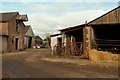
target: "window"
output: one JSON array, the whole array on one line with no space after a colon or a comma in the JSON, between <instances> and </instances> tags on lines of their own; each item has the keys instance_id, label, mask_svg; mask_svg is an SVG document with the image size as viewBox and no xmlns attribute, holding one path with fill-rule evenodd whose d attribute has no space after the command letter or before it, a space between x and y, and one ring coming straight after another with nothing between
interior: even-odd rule
<instances>
[{"instance_id":1,"label":"window","mask_svg":"<svg viewBox=\"0 0 120 80\"><path fill-rule=\"evenodd\" d=\"M16 32L19 32L19 27L18 29L19 25L19 21L16 21Z\"/></svg>"}]
</instances>

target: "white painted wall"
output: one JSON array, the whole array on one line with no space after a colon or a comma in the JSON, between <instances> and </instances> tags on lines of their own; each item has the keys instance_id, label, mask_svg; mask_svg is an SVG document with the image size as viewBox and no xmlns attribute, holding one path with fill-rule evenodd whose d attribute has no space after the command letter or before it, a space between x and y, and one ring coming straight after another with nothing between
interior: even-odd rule
<instances>
[{"instance_id":1,"label":"white painted wall","mask_svg":"<svg viewBox=\"0 0 120 80\"><path fill-rule=\"evenodd\" d=\"M60 34L59 36L55 36L51 37L51 47L52 53L50 54L53 54L53 51L54 47L57 43L57 38L62 36Z\"/></svg>"}]
</instances>

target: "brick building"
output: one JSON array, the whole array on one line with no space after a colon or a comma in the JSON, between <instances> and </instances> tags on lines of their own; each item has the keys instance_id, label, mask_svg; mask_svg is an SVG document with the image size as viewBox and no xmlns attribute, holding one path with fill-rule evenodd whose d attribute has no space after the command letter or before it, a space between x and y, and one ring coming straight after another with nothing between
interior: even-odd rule
<instances>
[{"instance_id":1,"label":"brick building","mask_svg":"<svg viewBox=\"0 0 120 80\"><path fill-rule=\"evenodd\" d=\"M7 13L0 13L1 16L0 17L1 21L0 19L0 33L1 31L0 36L1 42L0 40L1 44L0 42L1 47L0 47L2 52L4 53L5 52L12 52L18 50L23 50L24 48L24 35L25 37L24 31L25 33L24 28L25 26L23 22L26 21L28 21L27 15L21 15L17 12L11 12Z\"/></svg>"}]
</instances>

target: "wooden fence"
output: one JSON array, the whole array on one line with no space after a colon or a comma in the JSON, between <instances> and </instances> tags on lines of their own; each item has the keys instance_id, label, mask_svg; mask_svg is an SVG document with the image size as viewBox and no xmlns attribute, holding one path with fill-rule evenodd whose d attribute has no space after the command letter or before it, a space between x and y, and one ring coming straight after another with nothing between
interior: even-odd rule
<instances>
[{"instance_id":1,"label":"wooden fence","mask_svg":"<svg viewBox=\"0 0 120 80\"><path fill-rule=\"evenodd\" d=\"M92 48L94 48L101 51L109 51L115 53L120 53L120 40L109 40L101 39L97 39L92 41L93 43L92 44Z\"/></svg>"}]
</instances>

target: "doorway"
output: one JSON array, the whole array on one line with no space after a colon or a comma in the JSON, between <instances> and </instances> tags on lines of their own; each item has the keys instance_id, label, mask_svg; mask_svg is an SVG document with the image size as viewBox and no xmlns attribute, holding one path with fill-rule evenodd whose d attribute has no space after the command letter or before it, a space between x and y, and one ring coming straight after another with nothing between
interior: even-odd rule
<instances>
[{"instance_id":1,"label":"doorway","mask_svg":"<svg viewBox=\"0 0 120 80\"><path fill-rule=\"evenodd\" d=\"M57 39L57 44L58 44L61 49L62 47L62 39L63 38L59 37Z\"/></svg>"},{"instance_id":2,"label":"doorway","mask_svg":"<svg viewBox=\"0 0 120 80\"><path fill-rule=\"evenodd\" d=\"M14 49L18 50L18 38L15 39L16 43L15 46L16 44L16 48Z\"/></svg>"},{"instance_id":3,"label":"doorway","mask_svg":"<svg viewBox=\"0 0 120 80\"><path fill-rule=\"evenodd\" d=\"M100 51L108 51L114 53L120 53L120 36L119 38L120 30L120 26L119 28L120 24L105 24L107 25L103 24L105 25L96 25L92 26L92 27L94 31L94 38L92 44L92 48L94 48Z\"/></svg>"},{"instance_id":4,"label":"doorway","mask_svg":"<svg viewBox=\"0 0 120 80\"><path fill-rule=\"evenodd\" d=\"M29 37L28 46L28 48L31 48L32 41L32 37Z\"/></svg>"}]
</instances>

